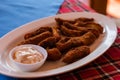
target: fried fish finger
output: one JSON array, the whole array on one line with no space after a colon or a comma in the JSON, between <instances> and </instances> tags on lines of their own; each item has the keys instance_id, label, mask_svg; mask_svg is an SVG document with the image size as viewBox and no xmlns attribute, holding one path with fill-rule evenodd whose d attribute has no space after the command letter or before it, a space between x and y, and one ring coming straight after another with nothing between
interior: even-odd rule
<instances>
[{"instance_id":1,"label":"fried fish finger","mask_svg":"<svg viewBox=\"0 0 120 80\"><path fill-rule=\"evenodd\" d=\"M89 18L82 17L75 19L76 23L77 21L86 22L93 22L95 20L93 18Z\"/></svg>"},{"instance_id":2,"label":"fried fish finger","mask_svg":"<svg viewBox=\"0 0 120 80\"><path fill-rule=\"evenodd\" d=\"M60 28L61 25L63 25L63 22L75 23L74 19L73 21L71 20L67 20L59 18L55 18L56 22Z\"/></svg>"},{"instance_id":3,"label":"fried fish finger","mask_svg":"<svg viewBox=\"0 0 120 80\"><path fill-rule=\"evenodd\" d=\"M64 22L63 25L70 29L75 30L84 31L82 32L87 32L88 30L84 27L77 26L73 24L66 22Z\"/></svg>"},{"instance_id":4,"label":"fried fish finger","mask_svg":"<svg viewBox=\"0 0 120 80\"><path fill-rule=\"evenodd\" d=\"M56 38L54 37L49 37L45 39L38 43L38 45L44 47L45 48L50 47L54 47L56 43Z\"/></svg>"},{"instance_id":5,"label":"fried fish finger","mask_svg":"<svg viewBox=\"0 0 120 80\"><path fill-rule=\"evenodd\" d=\"M96 23L88 23L85 25L87 29L91 30L92 29L97 30L99 34L103 33L103 28L100 24Z\"/></svg>"},{"instance_id":6,"label":"fried fish finger","mask_svg":"<svg viewBox=\"0 0 120 80\"><path fill-rule=\"evenodd\" d=\"M61 52L56 48L51 48L53 49L49 49L47 50L48 54L48 60L54 61L59 60L62 56Z\"/></svg>"},{"instance_id":7,"label":"fried fish finger","mask_svg":"<svg viewBox=\"0 0 120 80\"><path fill-rule=\"evenodd\" d=\"M91 44L97 39L95 35L90 31L86 33L82 36L80 37L72 37L64 41L64 42L60 40L58 43L56 43L57 48L62 52L66 51L73 47L85 45L90 45Z\"/></svg>"},{"instance_id":8,"label":"fried fish finger","mask_svg":"<svg viewBox=\"0 0 120 80\"><path fill-rule=\"evenodd\" d=\"M90 48L87 46L79 46L81 47L77 47L69 51L63 56L62 61L68 64L76 61L84 57L90 53Z\"/></svg>"},{"instance_id":9,"label":"fried fish finger","mask_svg":"<svg viewBox=\"0 0 120 80\"><path fill-rule=\"evenodd\" d=\"M62 52L64 52L71 48L72 47L72 43L70 41L69 43L70 37L65 37L63 38L62 38L56 43L56 47Z\"/></svg>"},{"instance_id":10,"label":"fried fish finger","mask_svg":"<svg viewBox=\"0 0 120 80\"><path fill-rule=\"evenodd\" d=\"M97 39L95 35L90 31L88 32L82 36L74 39L77 39L75 40L79 42L80 40L83 44L84 45L90 45Z\"/></svg>"},{"instance_id":11,"label":"fried fish finger","mask_svg":"<svg viewBox=\"0 0 120 80\"><path fill-rule=\"evenodd\" d=\"M52 36L52 33L48 31L44 32L40 34L33 37L27 39L19 43L18 45L27 44L37 44L41 41L48 37Z\"/></svg>"},{"instance_id":12,"label":"fried fish finger","mask_svg":"<svg viewBox=\"0 0 120 80\"><path fill-rule=\"evenodd\" d=\"M82 31L74 30L66 28L65 26L61 26L61 30L63 34L63 35L71 37L80 36L84 34L86 32Z\"/></svg>"},{"instance_id":13,"label":"fried fish finger","mask_svg":"<svg viewBox=\"0 0 120 80\"><path fill-rule=\"evenodd\" d=\"M32 32L25 34L24 39L27 39L31 37L35 36L42 33L46 31L50 31L51 33L51 27L40 27L40 28Z\"/></svg>"}]
</instances>

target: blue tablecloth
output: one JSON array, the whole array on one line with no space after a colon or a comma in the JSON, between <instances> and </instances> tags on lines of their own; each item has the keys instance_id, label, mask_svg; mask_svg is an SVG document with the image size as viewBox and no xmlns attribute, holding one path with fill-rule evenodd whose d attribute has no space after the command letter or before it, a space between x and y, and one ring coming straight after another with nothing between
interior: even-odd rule
<instances>
[{"instance_id":1,"label":"blue tablecloth","mask_svg":"<svg viewBox=\"0 0 120 80\"><path fill-rule=\"evenodd\" d=\"M0 37L4 35L10 31L14 29L19 26L31 21L36 20L34 19L38 19L40 18L49 16L54 15L56 14L59 8L63 1L64 0L0 0Z\"/></svg>"},{"instance_id":2,"label":"blue tablecloth","mask_svg":"<svg viewBox=\"0 0 120 80\"><path fill-rule=\"evenodd\" d=\"M0 0L0 37L1 37L10 31L26 23L34 20L37 19L49 16L55 15L57 12L59 8L63 1L64 0ZM16 78L12 78L2 75L0 75L0 80L16 80Z\"/></svg>"}]
</instances>

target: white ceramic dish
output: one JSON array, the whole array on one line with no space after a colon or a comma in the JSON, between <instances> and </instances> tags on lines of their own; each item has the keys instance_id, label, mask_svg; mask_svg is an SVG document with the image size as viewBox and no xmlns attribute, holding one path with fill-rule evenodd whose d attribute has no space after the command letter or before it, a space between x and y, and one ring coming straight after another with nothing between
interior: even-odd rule
<instances>
[{"instance_id":1,"label":"white ceramic dish","mask_svg":"<svg viewBox=\"0 0 120 80\"><path fill-rule=\"evenodd\" d=\"M3 45L0 45L0 73L9 76L23 78L30 78L41 77L45 77L59 74L67 72L73 70L77 68L79 68L89 63L97 58L101 55L111 46L115 39L117 35L117 29L115 23L109 18L103 15L97 13L83 12L71 12L73 13L68 13L56 15L54 16L41 19L37 20L34 21L19 27L16 29L10 32L4 36L0 39L0 43ZM87 56L75 62L68 65L63 64L58 61L54 62L46 62L43 67L39 68L41 69L35 72L23 72L19 70L9 61L8 54L9 50L13 48L16 44L18 42L22 40L23 40L23 35L28 32L33 31L39 27L41 26L52 25L50 26L54 25L55 21L54 19L55 17L59 17L65 19L73 19L81 17L93 18L100 24L104 27L104 31L102 35L99 38L91 47L92 53Z\"/></svg>"},{"instance_id":2,"label":"white ceramic dish","mask_svg":"<svg viewBox=\"0 0 120 80\"><path fill-rule=\"evenodd\" d=\"M46 60L48 55L46 50L42 47L37 45L29 44L25 44L27 45L23 45L17 46L10 50L9 54L9 58L12 64L13 63L18 69L19 67L19 70L28 72L37 70L38 69L44 64ZM14 56L16 51L23 49L23 47L28 47L26 48L31 47L31 48L36 50L40 53L38 54L42 54L43 58L43 59L38 62L28 64L15 61L13 57ZM24 49L25 51L25 48ZM20 58L19 57L19 59L20 59Z\"/></svg>"}]
</instances>

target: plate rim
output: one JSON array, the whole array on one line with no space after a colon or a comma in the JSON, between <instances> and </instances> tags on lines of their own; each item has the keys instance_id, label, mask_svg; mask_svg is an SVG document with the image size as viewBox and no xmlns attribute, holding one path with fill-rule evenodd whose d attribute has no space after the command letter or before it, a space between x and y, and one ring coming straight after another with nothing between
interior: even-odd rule
<instances>
[{"instance_id":1,"label":"plate rim","mask_svg":"<svg viewBox=\"0 0 120 80\"><path fill-rule=\"evenodd\" d=\"M92 58L91 60L86 63L82 64L82 66L78 66L78 64L76 67L72 68L72 67L70 69L71 64L72 66L75 65L79 62L79 60L66 66L65 66L58 68L63 70L59 71L61 70L58 71L58 69L56 69L47 71L42 72L41 74L29 76L32 74L30 73L31 74L27 73L24 73L28 75L23 76L25 75L15 75L8 73L3 72L5 71L1 71L1 66L0 68L0 72L1 74L13 77L22 78L31 78L42 77L46 77L60 74L71 71L72 70L79 68L91 62L103 54L112 44L116 38L117 36L117 29L116 25L110 18L99 13L87 12L71 12L69 13L65 13L59 14L52 16L47 17L35 20L31 22L25 24L21 26L20 26L17 28L11 31L2 37L1 36L0 42L5 38L9 36L9 33L11 33L15 31L17 29L19 29L23 27L24 26L34 23L34 22L49 18L52 18L61 16L65 15L63 16L67 15L76 14L85 14L90 15L90 14L94 15L98 15L105 18L109 20L114 24L114 28L112 29L114 29L114 33L115 33L111 40L111 41L112 42L105 46L107 47L107 48L103 50L101 54L97 55L97 57L96 58ZM46 72L50 73L48 72L50 71L51 73L52 74L45 74L43 73L48 73ZM84 57L86 58L80 59L82 60L87 58L89 57ZM97 52L96 51L96 50L92 52L93 53ZM39 72L36 72L33 74L37 73L41 73ZM108 27L107 27L108 29L110 28ZM91 56L93 55L91 54L90 54ZM51 71L53 71L53 73L51 72ZM98 48L97 51L99 48L98 46ZM1 61L0 63L1 65Z\"/></svg>"}]
</instances>

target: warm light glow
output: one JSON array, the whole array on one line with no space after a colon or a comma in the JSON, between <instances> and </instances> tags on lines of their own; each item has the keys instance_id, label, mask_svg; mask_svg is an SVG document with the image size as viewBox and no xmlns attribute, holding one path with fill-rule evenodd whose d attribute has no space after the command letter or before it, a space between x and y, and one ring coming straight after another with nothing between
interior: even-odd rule
<instances>
[{"instance_id":1,"label":"warm light glow","mask_svg":"<svg viewBox=\"0 0 120 80\"><path fill-rule=\"evenodd\" d=\"M120 18L120 0L108 0L107 7L107 11L106 9L107 14L116 18Z\"/></svg>"}]
</instances>

